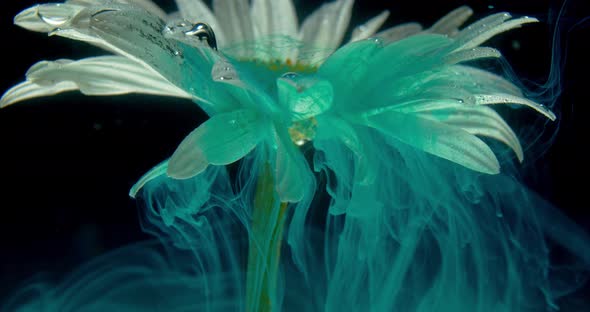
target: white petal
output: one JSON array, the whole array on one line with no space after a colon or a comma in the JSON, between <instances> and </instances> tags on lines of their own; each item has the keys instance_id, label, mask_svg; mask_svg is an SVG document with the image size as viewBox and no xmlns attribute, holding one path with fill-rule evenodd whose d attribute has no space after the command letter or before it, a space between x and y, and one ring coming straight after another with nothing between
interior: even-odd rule
<instances>
[{"instance_id":1,"label":"white petal","mask_svg":"<svg viewBox=\"0 0 590 312\"><path fill-rule=\"evenodd\" d=\"M531 108L540 113L549 119L553 121L557 118L554 113L546 107L537 103L522 97L516 96L509 94L479 94L475 96L476 104L480 105L503 104L510 104L523 105Z\"/></svg>"},{"instance_id":2,"label":"white petal","mask_svg":"<svg viewBox=\"0 0 590 312\"><path fill-rule=\"evenodd\" d=\"M50 34L81 41L87 42L115 53L125 55L125 53L116 47L101 38L90 29L90 19L93 15L102 11L119 10L125 7L120 4L112 3L106 7L101 1L102 6L96 7L92 7L86 2L91 2L91 0L86 1L76 1L77 4L55 4L51 3L34 6L19 13L14 20L15 24L29 30L41 32L46 32ZM137 58L136 61L143 62ZM126 56L133 58L131 55Z\"/></svg>"},{"instance_id":3,"label":"white petal","mask_svg":"<svg viewBox=\"0 0 590 312\"><path fill-rule=\"evenodd\" d=\"M368 38L375 34L377 30L381 27L388 17L390 13L386 10L374 17L362 25L358 26L353 30L352 35L350 42L361 40Z\"/></svg>"},{"instance_id":4,"label":"white petal","mask_svg":"<svg viewBox=\"0 0 590 312\"><path fill-rule=\"evenodd\" d=\"M251 14L256 38L261 38L270 35L276 35L287 36L296 39L298 38L297 29L298 24L296 12L292 0L253 0L252 3Z\"/></svg>"},{"instance_id":5,"label":"white petal","mask_svg":"<svg viewBox=\"0 0 590 312\"><path fill-rule=\"evenodd\" d=\"M428 32L448 35L451 36L455 36L458 32L460 27L470 18L473 13L471 8L467 6L461 6L444 16L440 19L427 30Z\"/></svg>"},{"instance_id":6,"label":"white petal","mask_svg":"<svg viewBox=\"0 0 590 312\"><path fill-rule=\"evenodd\" d=\"M404 143L417 148L434 155L451 161L468 168L480 172L490 174L498 174L500 166L497 159L491 149L482 140L471 134L463 130L436 121L418 117L414 115L391 112L387 112L382 114L369 117L367 121L367 125L373 127L394 138Z\"/></svg>"},{"instance_id":7,"label":"white petal","mask_svg":"<svg viewBox=\"0 0 590 312\"><path fill-rule=\"evenodd\" d=\"M177 5L182 17L185 19L194 23L199 22L204 22L210 25L215 33L215 34L220 46L226 45L229 43L226 36L226 32L224 27L219 22L215 16L205 3L201 0L176 0Z\"/></svg>"},{"instance_id":8,"label":"white petal","mask_svg":"<svg viewBox=\"0 0 590 312\"><path fill-rule=\"evenodd\" d=\"M336 27L334 31L335 35L336 43L336 47L340 45L347 30L349 26L353 5L354 7L354 0L343 0L338 13L338 17L336 21Z\"/></svg>"},{"instance_id":9,"label":"white petal","mask_svg":"<svg viewBox=\"0 0 590 312\"><path fill-rule=\"evenodd\" d=\"M499 13L483 19L475 23L459 33L457 36L457 43L453 46L455 47L454 51L473 48L478 46L489 39L500 33L519 27L524 24L538 22L537 18L525 17L509 20L510 15L506 13Z\"/></svg>"},{"instance_id":10,"label":"white petal","mask_svg":"<svg viewBox=\"0 0 590 312\"><path fill-rule=\"evenodd\" d=\"M165 26L164 22L156 16L148 14L144 11L134 10L127 8L118 10L102 9L92 14L90 21L90 29L98 36L118 50L120 54L139 61L147 65L160 73L165 77L175 83L179 83L182 79L179 69L181 65L182 59L180 52L180 48L173 42L165 38L162 32Z\"/></svg>"},{"instance_id":11,"label":"white petal","mask_svg":"<svg viewBox=\"0 0 590 312\"><path fill-rule=\"evenodd\" d=\"M162 18L166 18L166 13L156 4L150 0L112 0L115 2L123 4L133 5L144 9L152 13L157 15ZM86 7L95 6L104 6L107 2L104 0L69 0L64 3L69 4L76 4L81 5Z\"/></svg>"},{"instance_id":12,"label":"white petal","mask_svg":"<svg viewBox=\"0 0 590 312\"><path fill-rule=\"evenodd\" d=\"M383 39L384 43L387 44L395 42L408 37L419 33L423 30L422 26L418 23L411 22L413 23L407 23L398 25L384 30L376 34L375 37L379 37L379 38Z\"/></svg>"},{"instance_id":13,"label":"white petal","mask_svg":"<svg viewBox=\"0 0 590 312\"><path fill-rule=\"evenodd\" d=\"M255 47L254 56L258 59L265 61L275 61L278 59L281 61L289 60L294 61L297 57L297 40L299 39L297 15L292 0L253 0L250 13L256 42L260 43L260 47Z\"/></svg>"},{"instance_id":14,"label":"white petal","mask_svg":"<svg viewBox=\"0 0 590 312\"><path fill-rule=\"evenodd\" d=\"M300 33L302 40L309 48L316 49L312 55L306 57L306 62L312 64L316 64L322 61L329 56L332 52L336 50L342 41L349 24L353 4L354 0L340 0L333 2L324 4L304 20Z\"/></svg>"},{"instance_id":15,"label":"white petal","mask_svg":"<svg viewBox=\"0 0 590 312\"><path fill-rule=\"evenodd\" d=\"M253 28L249 13L248 0L213 0L213 8L218 21L224 27L225 38L230 45L237 42L250 41L253 39Z\"/></svg>"},{"instance_id":16,"label":"white petal","mask_svg":"<svg viewBox=\"0 0 590 312\"><path fill-rule=\"evenodd\" d=\"M518 87L511 82L502 77L488 71L469 66L461 65L456 65L449 68L449 71L457 75L470 77L471 81L478 85L487 89L486 91L478 91L478 93L490 92L497 93L504 93L516 96L522 96L522 92L519 87Z\"/></svg>"},{"instance_id":17,"label":"white petal","mask_svg":"<svg viewBox=\"0 0 590 312\"><path fill-rule=\"evenodd\" d=\"M446 56L445 60L447 64L454 64L486 58L499 58L503 55L496 49L488 47L477 47L471 49L461 50L452 53Z\"/></svg>"},{"instance_id":18,"label":"white petal","mask_svg":"<svg viewBox=\"0 0 590 312\"><path fill-rule=\"evenodd\" d=\"M3 108L12 104L29 99L40 97L53 95L68 91L76 90L77 86L71 82L62 82L49 86L40 86L29 81L25 81L7 90L0 100L0 108Z\"/></svg>"},{"instance_id":19,"label":"white petal","mask_svg":"<svg viewBox=\"0 0 590 312\"><path fill-rule=\"evenodd\" d=\"M50 3L48 4L37 5L24 10L15 16L14 20L14 24L31 31L42 32L50 32L59 27L66 25L85 8L85 6L70 4L58 4Z\"/></svg>"},{"instance_id":20,"label":"white petal","mask_svg":"<svg viewBox=\"0 0 590 312\"><path fill-rule=\"evenodd\" d=\"M183 18L180 11L175 11L168 14L166 20L169 21L173 21L182 20Z\"/></svg>"},{"instance_id":21,"label":"white petal","mask_svg":"<svg viewBox=\"0 0 590 312\"><path fill-rule=\"evenodd\" d=\"M432 110L418 114L421 117L434 119L449 125L460 128L472 134L491 138L504 143L514 151L521 163L523 160L523 151L519 141L516 135L510 127L495 111L488 107L482 106L471 106L460 104L454 107L440 110Z\"/></svg>"},{"instance_id":22,"label":"white petal","mask_svg":"<svg viewBox=\"0 0 590 312\"><path fill-rule=\"evenodd\" d=\"M147 183L152 180L166 173L168 166L168 161L164 161L153 168L145 174L134 184L129 193L129 197L135 198L140 189Z\"/></svg>"},{"instance_id":23,"label":"white petal","mask_svg":"<svg viewBox=\"0 0 590 312\"><path fill-rule=\"evenodd\" d=\"M78 90L87 95L114 95L132 93L138 93L186 98L192 98L192 96L172 84L157 73L144 67L144 66L124 57L118 56L105 56L83 59L78 61L66 60L61 60L53 62L43 61L33 65L27 73L27 81L7 91L0 102L0 108L16 102L36 97L52 95L67 91Z\"/></svg>"},{"instance_id":24,"label":"white petal","mask_svg":"<svg viewBox=\"0 0 590 312\"><path fill-rule=\"evenodd\" d=\"M187 136L178 147L170 159L167 173L170 177L178 179L186 179L194 176L205 170L208 165L226 165L235 162L253 150L262 138L262 130L264 126L254 111L250 110L238 110L228 113L217 114L202 124Z\"/></svg>"},{"instance_id":25,"label":"white petal","mask_svg":"<svg viewBox=\"0 0 590 312\"><path fill-rule=\"evenodd\" d=\"M154 14L163 19L167 18L167 14L156 4L153 1L149 0L116 0L122 3L127 3L132 5L136 5Z\"/></svg>"}]
</instances>

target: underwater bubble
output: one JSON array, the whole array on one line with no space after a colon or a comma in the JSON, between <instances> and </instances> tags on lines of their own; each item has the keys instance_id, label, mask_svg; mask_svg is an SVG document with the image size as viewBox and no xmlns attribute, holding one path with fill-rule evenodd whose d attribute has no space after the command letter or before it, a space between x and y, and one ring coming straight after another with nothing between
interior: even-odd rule
<instances>
[{"instance_id":1,"label":"underwater bubble","mask_svg":"<svg viewBox=\"0 0 590 312\"><path fill-rule=\"evenodd\" d=\"M163 30L163 34L166 36L172 36L181 33L185 33L186 31L190 31L191 28L192 30L192 24L184 20L179 20L181 21L173 21L166 24Z\"/></svg>"},{"instance_id":2,"label":"underwater bubble","mask_svg":"<svg viewBox=\"0 0 590 312\"><path fill-rule=\"evenodd\" d=\"M294 72L288 72L284 74L280 77L282 78L287 79L295 79L299 77L299 74L298 74Z\"/></svg>"},{"instance_id":3,"label":"underwater bubble","mask_svg":"<svg viewBox=\"0 0 590 312\"><path fill-rule=\"evenodd\" d=\"M211 73L213 80L218 81L230 81L238 79L238 75L236 70L233 65L224 59L221 59L215 63L212 69Z\"/></svg>"},{"instance_id":4,"label":"underwater bubble","mask_svg":"<svg viewBox=\"0 0 590 312\"><path fill-rule=\"evenodd\" d=\"M202 46L203 44L217 51L217 43L215 35L212 29L208 24L199 22L194 24L186 20L175 20L167 23L163 28L162 33L165 38L171 39L182 42L191 46L198 47Z\"/></svg>"},{"instance_id":5,"label":"underwater bubble","mask_svg":"<svg viewBox=\"0 0 590 312\"><path fill-rule=\"evenodd\" d=\"M62 7L62 4L58 3L59 4L47 4L38 6L36 12L37 16L45 23L51 26L59 27L69 21L77 12Z\"/></svg>"},{"instance_id":6,"label":"underwater bubble","mask_svg":"<svg viewBox=\"0 0 590 312\"><path fill-rule=\"evenodd\" d=\"M215 35L213 30L208 24L204 23L195 23L192 28L184 33L187 36L193 36L197 38L202 42L206 42L211 48L217 50L217 44Z\"/></svg>"}]
</instances>

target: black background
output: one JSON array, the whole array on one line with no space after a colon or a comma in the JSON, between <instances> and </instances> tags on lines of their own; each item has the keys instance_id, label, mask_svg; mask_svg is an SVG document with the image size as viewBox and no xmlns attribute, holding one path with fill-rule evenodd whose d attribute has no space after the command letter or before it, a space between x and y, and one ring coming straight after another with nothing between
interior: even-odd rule
<instances>
[{"instance_id":1,"label":"black background","mask_svg":"<svg viewBox=\"0 0 590 312\"><path fill-rule=\"evenodd\" d=\"M64 95L28 101L0 110L0 300L20 282L40 271L54 272L60 275L82 262L117 247L150 237L140 231L136 203L127 196L129 188L147 170L170 155L182 138L203 121L204 116L195 105L188 101L161 97L134 95L114 97L86 97L73 92ZM526 165L536 169L524 176L527 183L583 226L590 230L588 177L590 173L586 149L589 142L588 99L590 67L590 49L585 47L590 39L590 22L583 22L590 13L588 1L579 0L568 3L558 31L561 41L558 49L564 63L562 76L563 93L557 105L558 122L548 126L541 142L553 142L533 155L527 154ZM367 1L357 0L352 23L360 23L384 9L392 11L387 25L413 21L429 25L450 10L463 4L471 5L477 13L473 20L493 12L508 11L516 15L530 15L549 23L530 26L502 35L490 43L501 50L520 76L542 83L547 76L551 62L552 36L561 1ZM79 42L27 31L12 25L12 17L22 10L40 1L4 1L0 4L1 60L0 93L21 81L28 67L38 61L65 58L76 59L101 53L98 49ZM294 1L299 8L300 19L317 7L317 1ZM173 9L172 0L156 2L169 10ZM521 48L514 49L517 40Z\"/></svg>"}]
</instances>

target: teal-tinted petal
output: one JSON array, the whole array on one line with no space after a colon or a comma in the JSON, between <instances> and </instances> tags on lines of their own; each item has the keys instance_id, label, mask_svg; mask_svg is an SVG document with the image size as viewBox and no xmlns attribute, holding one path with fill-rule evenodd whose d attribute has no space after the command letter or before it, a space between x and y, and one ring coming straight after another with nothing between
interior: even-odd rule
<instances>
[{"instance_id":1,"label":"teal-tinted petal","mask_svg":"<svg viewBox=\"0 0 590 312\"><path fill-rule=\"evenodd\" d=\"M383 46L381 40L373 38L348 44L339 49L322 64L318 71L318 75L322 77L328 77L334 88L337 91L335 95L338 104L333 108L337 110L345 108L343 104L348 103L345 99L349 99L351 94L358 92L357 84L359 84L367 71L367 65L371 63L373 57Z\"/></svg>"},{"instance_id":2,"label":"teal-tinted petal","mask_svg":"<svg viewBox=\"0 0 590 312\"><path fill-rule=\"evenodd\" d=\"M351 124L339 118L327 115L323 115L318 118L317 134L313 142L318 142L324 140L337 140L344 144L355 156L355 180L364 185L370 184L374 179L376 173L373 166L368 162L365 147L365 142L361 140L356 131Z\"/></svg>"},{"instance_id":3,"label":"teal-tinted petal","mask_svg":"<svg viewBox=\"0 0 590 312\"><path fill-rule=\"evenodd\" d=\"M216 165L226 165L235 162L250 152L261 140L265 124L253 110L238 110L233 112L215 115L192 132L183 140L170 159L167 173L171 178L184 179L192 177L203 171L209 164Z\"/></svg>"},{"instance_id":4,"label":"teal-tinted petal","mask_svg":"<svg viewBox=\"0 0 590 312\"><path fill-rule=\"evenodd\" d=\"M276 133L276 188L281 202L299 202L305 196L305 192L312 182L309 168L303 156L295 147L286 133Z\"/></svg>"},{"instance_id":5,"label":"teal-tinted petal","mask_svg":"<svg viewBox=\"0 0 590 312\"><path fill-rule=\"evenodd\" d=\"M475 136L459 128L450 126L436 121L411 115L394 112L385 112L385 113L368 117L368 125L404 143L434 155L451 161L468 168L480 172L490 174L498 174L500 166L497 159L488 145Z\"/></svg>"},{"instance_id":6,"label":"teal-tinted petal","mask_svg":"<svg viewBox=\"0 0 590 312\"><path fill-rule=\"evenodd\" d=\"M166 173L168 166L168 159L153 168L141 177L132 187L129 193L129 197L135 198L137 193L142 189L145 184L154 179Z\"/></svg>"},{"instance_id":7,"label":"teal-tinted petal","mask_svg":"<svg viewBox=\"0 0 590 312\"><path fill-rule=\"evenodd\" d=\"M286 106L292 114L292 119L297 120L303 120L320 114L326 111L332 106L333 96L333 89L331 83L326 80L320 79L313 77L300 76L295 74L290 74L276 80L277 85L279 102Z\"/></svg>"}]
</instances>

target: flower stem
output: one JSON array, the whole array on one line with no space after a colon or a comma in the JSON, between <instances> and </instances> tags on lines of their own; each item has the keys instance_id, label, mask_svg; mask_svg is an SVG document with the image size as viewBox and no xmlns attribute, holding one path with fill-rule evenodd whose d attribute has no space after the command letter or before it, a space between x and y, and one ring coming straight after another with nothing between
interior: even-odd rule
<instances>
[{"instance_id":1,"label":"flower stem","mask_svg":"<svg viewBox=\"0 0 590 312\"><path fill-rule=\"evenodd\" d=\"M262 169L257 183L252 216L252 222L249 245L246 288L247 312L269 312L273 310L274 299L278 276L280 255L287 203L280 203L275 190L274 179L270 164L267 163Z\"/></svg>"}]
</instances>

